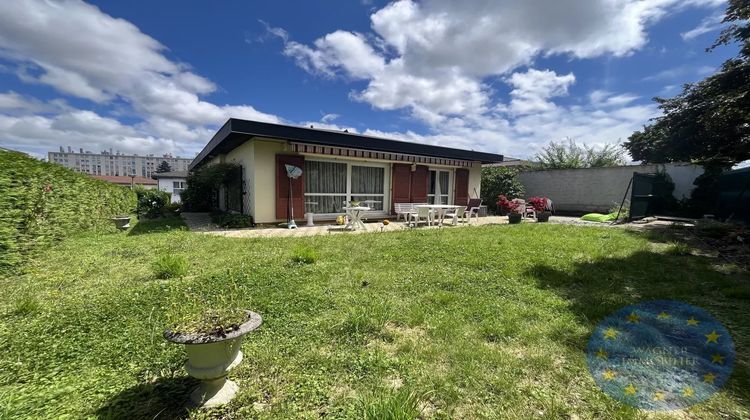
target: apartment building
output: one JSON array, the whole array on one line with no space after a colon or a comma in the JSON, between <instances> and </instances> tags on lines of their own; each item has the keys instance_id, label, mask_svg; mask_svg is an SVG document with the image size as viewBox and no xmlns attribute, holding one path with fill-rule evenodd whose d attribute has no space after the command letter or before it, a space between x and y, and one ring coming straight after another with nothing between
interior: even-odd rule
<instances>
[{"instance_id":1,"label":"apartment building","mask_svg":"<svg viewBox=\"0 0 750 420\"><path fill-rule=\"evenodd\" d=\"M57 163L78 172L101 176L137 176L150 178L152 174L156 172L160 164L165 161L169 164L171 171L187 171L192 159L176 157L169 154L164 154L160 156L153 155L123 154L118 151L114 152L112 150L95 153L81 149L77 152L68 147L67 151L60 147L59 152L48 152L48 162Z\"/></svg>"}]
</instances>

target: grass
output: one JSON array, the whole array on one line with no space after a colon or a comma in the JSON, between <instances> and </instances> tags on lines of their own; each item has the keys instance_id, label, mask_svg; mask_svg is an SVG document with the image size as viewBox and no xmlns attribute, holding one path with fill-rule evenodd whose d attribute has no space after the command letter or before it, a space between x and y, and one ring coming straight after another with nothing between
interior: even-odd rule
<instances>
[{"instance_id":1,"label":"grass","mask_svg":"<svg viewBox=\"0 0 750 420\"><path fill-rule=\"evenodd\" d=\"M671 252L674 246L653 246L647 237L620 229L537 224L415 230L373 234L242 240L184 232L178 220L142 222L126 234L92 234L74 237L37 254L19 277L0 279L0 413L0 418L220 418L413 418L417 415L426 418L748 418L750 414L750 324L747 273L725 275L716 270L717 259ZM739 359L729 385L707 402L678 413L648 414L621 405L598 390L587 369L584 352L590 334L601 319L623 306L651 299L678 299L707 309L732 332ZM184 374L184 348L165 342L161 335L170 326L211 309L246 308L262 314L265 323L243 343L244 361L229 375L241 385L237 398L228 406L212 410L186 410L182 405L195 382ZM155 255L177 255L191 262L189 273L180 279L155 280L152 265ZM299 249L315 250L314 263L290 263L308 252Z\"/></svg>"},{"instance_id":2,"label":"grass","mask_svg":"<svg viewBox=\"0 0 750 420\"><path fill-rule=\"evenodd\" d=\"M160 279L164 279L179 278L187 275L189 268L189 263L185 257L177 255L165 254L157 258L152 264L155 278Z\"/></svg>"}]
</instances>

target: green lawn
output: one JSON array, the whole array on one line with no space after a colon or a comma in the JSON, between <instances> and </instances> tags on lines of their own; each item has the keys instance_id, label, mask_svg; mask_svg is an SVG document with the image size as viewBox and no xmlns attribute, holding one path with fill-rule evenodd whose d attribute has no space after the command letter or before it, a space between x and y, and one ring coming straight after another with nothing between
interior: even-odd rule
<instances>
[{"instance_id":1,"label":"green lawn","mask_svg":"<svg viewBox=\"0 0 750 420\"><path fill-rule=\"evenodd\" d=\"M189 233L176 220L138 224L130 233L74 237L35 256L23 276L0 280L0 418L175 418L287 418L342 417L353 418L419 415L425 418L714 418L749 418L750 412L750 288L745 274L723 274L720 259L679 255L668 245L626 230L541 224L434 229L359 235L335 235L293 239L233 239ZM648 414L621 405L598 390L587 369L584 351L591 331L605 316L623 306L651 299L681 300L707 309L732 332L739 360L727 387L706 403L676 414ZM228 407L211 411L187 411L181 406L194 383L183 371L184 349L161 339L165 327L188 314L221 307L241 307L260 312L265 324L244 341L245 360L230 376L240 384L239 395ZM191 262L186 277L158 280L152 263L165 253L184 256Z\"/></svg>"}]
</instances>

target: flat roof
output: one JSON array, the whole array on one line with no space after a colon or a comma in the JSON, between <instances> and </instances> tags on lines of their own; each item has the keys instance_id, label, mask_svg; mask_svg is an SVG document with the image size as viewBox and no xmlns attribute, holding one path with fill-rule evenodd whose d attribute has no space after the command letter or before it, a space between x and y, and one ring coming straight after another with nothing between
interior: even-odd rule
<instances>
[{"instance_id":1,"label":"flat roof","mask_svg":"<svg viewBox=\"0 0 750 420\"><path fill-rule=\"evenodd\" d=\"M170 171L166 172L156 172L152 173L152 178L156 179L163 178L187 178L187 171Z\"/></svg>"},{"instance_id":2,"label":"flat roof","mask_svg":"<svg viewBox=\"0 0 750 420\"><path fill-rule=\"evenodd\" d=\"M376 151L405 154L491 163L503 162L503 155L497 154L473 151L370 136L340 131L317 129L239 119L230 118L217 132L209 142L190 164L189 169L193 169L204 161L214 156L227 153L247 141L255 137L264 137L317 145L352 148Z\"/></svg>"}]
</instances>

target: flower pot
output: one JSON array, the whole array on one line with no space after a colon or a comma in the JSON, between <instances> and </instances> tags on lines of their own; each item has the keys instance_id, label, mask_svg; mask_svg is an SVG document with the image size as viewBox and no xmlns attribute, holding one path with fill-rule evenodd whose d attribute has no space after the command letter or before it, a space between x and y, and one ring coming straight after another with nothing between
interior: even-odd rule
<instances>
[{"instance_id":1,"label":"flower pot","mask_svg":"<svg viewBox=\"0 0 750 420\"><path fill-rule=\"evenodd\" d=\"M509 213L508 215L509 223L512 224L516 224L521 223L522 217L523 216L519 213Z\"/></svg>"},{"instance_id":2,"label":"flower pot","mask_svg":"<svg viewBox=\"0 0 750 420\"><path fill-rule=\"evenodd\" d=\"M537 222L548 222L551 215L551 212L547 211L541 211L543 212L536 212Z\"/></svg>"},{"instance_id":3,"label":"flower pot","mask_svg":"<svg viewBox=\"0 0 750 420\"><path fill-rule=\"evenodd\" d=\"M131 218L129 217L131 216L116 216L111 218L111 219L114 223L117 229L122 231L127 229L130 227L129 223Z\"/></svg>"},{"instance_id":4,"label":"flower pot","mask_svg":"<svg viewBox=\"0 0 750 420\"><path fill-rule=\"evenodd\" d=\"M165 331L164 336L168 341L185 345L187 356L185 368L189 375L203 382L191 393L190 400L196 406L211 407L228 403L236 394L238 387L236 383L227 379L228 372L241 363L243 357L241 346L244 335L258 328L262 322L261 315L247 310L248 320L240 325L238 329L221 336L194 334L183 334Z\"/></svg>"}]
</instances>

